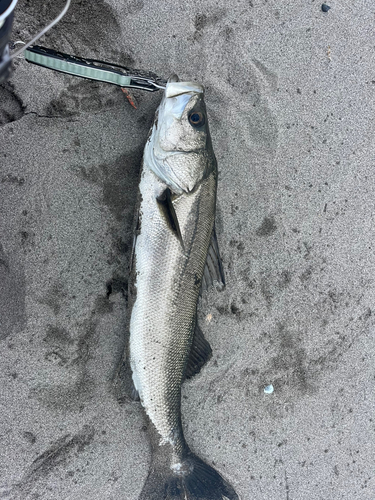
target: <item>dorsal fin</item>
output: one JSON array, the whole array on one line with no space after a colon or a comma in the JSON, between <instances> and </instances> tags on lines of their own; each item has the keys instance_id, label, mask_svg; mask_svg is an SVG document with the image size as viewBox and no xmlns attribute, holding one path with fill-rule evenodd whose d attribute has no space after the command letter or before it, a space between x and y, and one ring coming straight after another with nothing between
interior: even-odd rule
<instances>
[{"instance_id":1,"label":"dorsal fin","mask_svg":"<svg viewBox=\"0 0 375 500\"><path fill-rule=\"evenodd\" d=\"M223 267L221 260L217 239L216 235L215 226L212 233L210 245L208 251L206 263L203 276L202 281L201 293L206 290L213 286L214 282L216 282L223 287L225 286L225 279Z\"/></svg>"}]
</instances>

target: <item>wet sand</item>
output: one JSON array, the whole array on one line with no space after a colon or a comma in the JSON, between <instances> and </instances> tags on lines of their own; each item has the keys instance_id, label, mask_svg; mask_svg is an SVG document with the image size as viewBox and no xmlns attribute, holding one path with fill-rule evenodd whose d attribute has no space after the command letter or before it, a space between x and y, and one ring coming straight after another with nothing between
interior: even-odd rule
<instances>
[{"instance_id":1,"label":"wet sand","mask_svg":"<svg viewBox=\"0 0 375 500\"><path fill-rule=\"evenodd\" d=\"M183 385L183 418L186 437L193 450L220 471L236 489L242 500L340 500L370 500L375 487L374 402L374 236L374 129L375 85L373 29L375 9L370 1L329 2L331 9L323 14L320 2L255 0L226 2L82 1L74 3L64 19L39 44L65 52L150 70L165 78L175 71L181 78L204 83L212 139L219 166L217 232L227 280L224 292L214 290L201 300L199 322L213 349L213 357L200 374ZM138 109L132 108L119 88L64 75L17 60L11 81L0 89L0 499L136 500L147 476L150 454L140 403L118 403L111 391L111 379L124 347L132 219L143 147L162 93L137 93ZM64 5L20 0L15 13L14 39L26 40ZM275 388L272 394L263 393L269 383Z\"/></svg>"}]
</instances>

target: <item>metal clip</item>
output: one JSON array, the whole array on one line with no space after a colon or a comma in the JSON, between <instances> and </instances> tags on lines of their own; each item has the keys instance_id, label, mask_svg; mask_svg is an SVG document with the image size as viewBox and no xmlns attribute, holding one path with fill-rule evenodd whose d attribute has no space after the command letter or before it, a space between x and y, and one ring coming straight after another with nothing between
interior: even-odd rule
<instances>
[{"instance_id":1,"label":"metal clip","mask_svg":"<svg viewBox=\"0 0 375 500\"><path fill-rule=\"evenodd\" d=\"M26 49L24 53L26 60L31 63L57 71L88 79L105 82L127 88L133 88L152 92L165 88L167 82L151 72L146 72L138 70L131 70L122 66L97 60L84 58L67 54L39 46L33 46Z\"/></svg>"}]
</instances>

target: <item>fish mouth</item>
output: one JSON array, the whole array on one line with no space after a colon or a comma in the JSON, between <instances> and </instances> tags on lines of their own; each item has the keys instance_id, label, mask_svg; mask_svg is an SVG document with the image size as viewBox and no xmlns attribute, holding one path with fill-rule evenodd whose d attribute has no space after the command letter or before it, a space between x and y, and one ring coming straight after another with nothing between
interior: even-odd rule
<instances>
[{"instance_id":1,"label":"fish mouth","mask_svg":"<svg viewBox=\"0 0 375 500\"><path fill-rule=\"evenodd\" d=\"M172 81L167 83L165 91L165 96L168 98L176 97L185 94L192 94L190 95L199 94L204 94L204 86L196 82L178 82Z\"/></svg>"},{"instance_id":2,"label":"fish mouth","mask_svg":"<svg viewBox=\"0 0 375 500\"><path fill-rule=\"evenodd\" d=\"M204 92L204 88L201 84L194 82L182 82L168 81L165 91L163 109L164 107L164 115L167 121L175 119L180 120L189 101L195 96L203 98Z\"/></svg>"}]
</instances>

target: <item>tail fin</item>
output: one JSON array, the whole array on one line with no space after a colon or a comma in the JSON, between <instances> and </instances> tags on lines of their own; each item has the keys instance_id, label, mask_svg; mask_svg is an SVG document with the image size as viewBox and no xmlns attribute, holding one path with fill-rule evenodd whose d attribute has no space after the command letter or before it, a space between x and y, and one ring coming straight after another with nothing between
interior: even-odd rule
<instances>
[{"instance_id":1,"label":"tail fin","mask_svg":"<svg viewBox=\"0 0 375 500\"><path fill-rule=\"evenodd\" d=\"M240 500L235 491L229 483L225 481L217 471L191 452L189 452L182 462L167 469L160 468L154 463L138 500Z\"/></svg>"}]
</instances>

